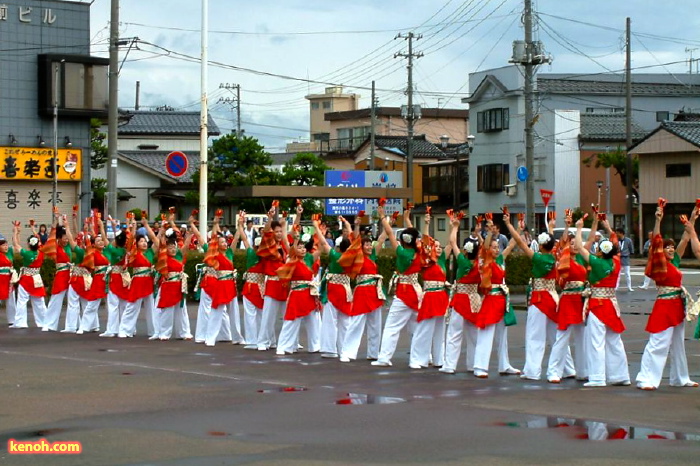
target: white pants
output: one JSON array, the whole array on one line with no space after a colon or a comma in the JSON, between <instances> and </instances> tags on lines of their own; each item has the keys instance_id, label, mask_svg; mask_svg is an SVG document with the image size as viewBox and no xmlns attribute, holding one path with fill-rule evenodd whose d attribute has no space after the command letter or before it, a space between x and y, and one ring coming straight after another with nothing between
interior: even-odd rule
<instances>
[{"instance_id":1,"label":"white pants","mask_svg":"<svg viewBox=\"0 0 700 466\"><path fill-rule=\"evenodd\" d=\"M659 387L666 362L670 350L669 385L674 386L681 386L691 381L689 376L687 360L684 343L685 331L685 320L676 326L657 333L650 334L649 339L644 351L641 362L641 368L636 378L638 384L645 386Z\"/></svg>"},{"instance_id":2,"label":"white pants","mask_svg":"<svg viewBox=\"0 0 700 466\"><path fill-rule=\"evenodd\" d=\"M115 294L109 290L107 298L107 307L108 315L105 334L117 336L119 331L119 327L122 315L126 306L127 301L120 298Z\"/></svg>"},{"instance_id":3,"label":"white pants","mask_svg":"<svg viewBox=\"0 0 700 466\"><path fill-rule=\"evenodd\" d=\"M549 360L547 374L548 379L559 379L576 374L577 379L584 379L588 377L585 349L585 342L584 335L586 326L583 323L571 325L565 330L561 330L557 329L555 341L552 347ZM576 345L573 362L575 367L570 368L569 363L571 356L569 341L572 334L574 335Z\"/></svg>"},{"instance_id":4,"label":"white pants","mask_svg":"<svg viewBox=\"0 0 700 466\"><path fill-rule=\"evenodd\" d=\"M206 346L214 346L219 337L220 334L227 324L229 327L229 335L230 333L230 322L226 322L223 315L227 315L227 310L226 305L221 305L213 309L210 304L209 306L205 311L207 315L206 322L205 342ZM202 299L206 293L207 292L202 292ZM224 335L222 338L226 338Z\"/></svg>"},{"instance_id":5,"label":"white pants","mask_svg":"<svg viewBox=\"0 0 700 466\"><path fill-rule=\"evenodd\" d=\"M307 347L309 352L317 352L320 348L320 335L319 331L321 326L321 319L318 312L314 311L308 315L294 320L284 320L278 341L277 352L295 353L298 349L299 335L301 324L303 323L305 327L307 335Z\"/></svg>"},{"instance_id":6,"label":"white pants","mask_svg":"<svg viewBox=\"0 0 700 466\"><path fill-rule=\"evenodd\" d=\"M342 318L342 314L329 300L323 307L321 319L321 353L339 354L341 352L343 340L339 335L339 325ZM345 319L343 323L347 323Z\"/></svg>"},{"instance_id":7,"label":"white pants","mask_svg":"<svg viewBox=\"0 0 700 466\"><path fill-rule=\"evenodd\" d=\"M185 298L184 296L181 305L176 306L175 313L175 333L177 334L177 338L182 339L192 339L193 337L191 330L190 321L188 312L186 296ZM179 319L176 317L179 315Z\"/></svg>"},{"instance_id":8,"label":"white pants","mask_svg":"<svg viewBox=\"0 0 700 466\"><path fill-rule=\"evenodd\" d=\"M147 326L151 328L150 332L153 332L153 324L151 321L153 314L153 310L154 304L153 295L149 293L146 297L138 299L133 302L127 302L119 327L119 336L133 337L136 332L136 326L138 318L142 305L145 309L146 313Z\"/></svg>"},{"instance_id":9,"label":"white pants","mask_svg":"<svg viewBox=\"0 0 700 466\"><path fill-rule=\"evenodd\" d=\"M43 320L46 313L46 305L43 297L36 297L29 294L20 283L17 292L17 299L15 311L14 327L19 328L28 328L27 308L28 302L31 301L31 302L35 325L41 328L43 327Z\"/></svg>"},{"instance_id":10,"label":"white pants","mask_svg":"<svg viewBox=\"0 0 700 466\"><path fill-rule=\"evenodd\" d=\"M82 300L71 284L67 291L67 308L64 329L66 331L70 331L75 332L80 326L90 327L89 331L95 328L99 328L99 325L96 319L96 314L94 317L92 322L87 322L83 325L81 325L80 317Z\"/></svg>"},{"instance_id":11,"label":"white pants","mask_svg":"<svg viewBox=\"0 0 700 466\"><path fill-rule=\"evenodd\" d=\"M178 338L183 339L191 338L189 319L187 312L186 302L183 299L183 303L177 303L176 305L164 308L156 308L155 312L159 321L158 327L159 331L157 335L159 339L170 339L173 333L173 327ZM160 302L160 289L156 301Z\"/></svg>"},{"instance_id":12,"label":"white pants","mask_svg":"<svg viewBox=\"0 0 700 466\"><path fill-rule=\"evenodd\" d=\"M620 274L618 275L618 279L616 287L617 288L619 289L621 282L621 277L624 275L626 278L627 283L627 287L630 291L632 288L632 281L631 277L630 266L628 265L622 265L620 269Z\"/></svg>"},{"instance_id":13,"label":"white pants","mask_svg":"<svg viewBox=\"0 0 700 466\"><path fill-rule=\"evenodd\" d=\"M528 306L526 329L526 354L525 365L523 371L523 375L530 379L540 379L542 371L542 364L547 344L551 346L555 343L557 331L557 324L549 319L547 316L534 305ZM574 366L568 346L565 348L565 361L564 376L568 377L575 374Z\"/></svg>"},{"instance_id":14,"label":"white pants","mask_svg":"<svg viewBox=\"0 0 700 466\"><path fill-rule=\"evenodd\" d=\"M395 297L389 310L384 327L378 359L381 362L390 363L398 343L400 332L411 321L415 322L417 318L417 312L407 306L400 298Z\"/></svg>"},{"instance_id":15,"label":"white pants","mask_svg":"<svg viewBox=\"0 0 700 466\"><path fill-rule=\"evenodd\" d=\"M478 332L478 328L470 322L466 320L457 312L453 308L447 328L445 342L445 352L443 366L444 369L456 370L461 351L463 334L466 332L466 365L467 371L473 371L474 365L475 349Z\"/></svg>"},{"instance_id":16,"label":"white pants","mask_svg":"<svg viewBox=\"0 0 700 466\"><path fill-rule=\"evenodd\" d=\"M80 298L80 302L83 309L83 313L80 322L79 330L86 332L90 332L96 329L99 329L99 319L98 312L102 299L98 299L89 301L83 298Z\"/></svg>"},{"instance_id":17,"label":"white pants","mask_svg":"<svg viewBox=\"0 0 700 466\"><path fill-rule=\"evenodd\" d=\"M16 298L14 288L11 284L10 289L7 300L5 300L7 320L8 324L12 325L15 321L16 307Z\"/></svg>"},{"instance_id":18,"label":"white pants","mask_svg":"<svg viewBox=\"0 0 700 466\"><path fill-rule=\"evenodd\" d=\"M58 331L59 322L64 298L69 290L71 290L70 284L67 289L63 291L51 295L47 307L47 311L44 319L43 328L54 331ZM77 323L76 325L72 330L77 329Z\"/></svg>"},{"instance_id":19,"label":"white pants","mask_svg":"<svg viewBox=\"0 0 700 466\"><path fill-rule=\"evenodd\" d=\"M233 344L245 344L245 340L242 334L241 323L241 318L239 305L237 296L227 304L227 310L229 318L229 324L231 332L231 340Z\"/></svg>"},{"instance_id":20,"label":"white pants","mask_svg":"<svg viewBox=\"0 0 700 466\"><path fill-rule=\"evenodd\" d=\"M653 285L651 278L645 275L644 277L644 281L642 287L643 288L648 288Z\"/></svg>"},{"instance_id":21,"label":"white pants","mask_svg":"<svg viewBox=\"0 0 700 466\"><path fill-rule=\"evenodd\" d=\"M489 365L494 339L496 340L496 345L498 356L498 370L500 374L512 368L509 361L507 337L507 328L502 320L497 323L488 326L483 329L478 329L477 334L477 340L475 348L474 365L474 370L482 370L488 372Z\"/></svg>"},{"instance_id":22,"label":"white pants","mask_svg":"<svg viewBox=\"0 0 700 466\"><path fill-rule=\"evenodd\" d=\"M280 313L284 311L286 302L277 300L269 296L265 296L257 341L258 349L268 349L276 345L275 324Z\"/></svg>"},{"instance_id":23,"label":"white pants","mask_svg":"<svg viewBox=\"0 0 700 466\"><path fill-rule=\"evenodd\" d=\"M206 311L211 307L211 303L212 301L208 294L203 290L200 291L200 299L198 307L196 324L195 331L195 343L204 343L206 335L207 321L207 317L208 315Z\"/></svg>"},{"instance_id":24,"label":"white pants","mask_svg":"<svg viewBox=\"0 0 700 466\"><path fill-rule=\"evenodd\" d=\"M445 330L444 321L444 317L435 317L417 322L411 342L409 365L428 367L432 356L433 365L440 367L443 365L444 353L444 334Z\"/></svg>"},{"instance_id":25,"label":"white pants","mask_svg":"<svg viewBox=\"0 0 700 466\"><path fill-rule=\"evenodd\" d=\"M262 309L258 308L249 300L245 297L243 297L244 321L244 334L245 340L248 345L257 345L258 334L262 317Z\"/></svg>"},{"instance_id":26,"label":"white pants","mask_svg":"<svg viewBox=\"0 0 700 466\"><path fill-rule=\"evenodd\" d=\"M620 334L612 331L591 312L588 317L585 334L588 372L590 382L605 382L616 383L630 381L626 352Z\"/></svg>"},{"instance_id":27,"label":"white pants","mask_svg":"<svg viewBox=\"0 0 700 466\"><path fill-rule=\"evenodd\" d=\"M379 350L380 335L379 331L381 327L381 306L372 312L355 316L344 316L345 324L345 333L340 356L353 360L357 358L358 353L365 327L367 327L367 358L376 358Z\"/></svg>"}]
</instances>

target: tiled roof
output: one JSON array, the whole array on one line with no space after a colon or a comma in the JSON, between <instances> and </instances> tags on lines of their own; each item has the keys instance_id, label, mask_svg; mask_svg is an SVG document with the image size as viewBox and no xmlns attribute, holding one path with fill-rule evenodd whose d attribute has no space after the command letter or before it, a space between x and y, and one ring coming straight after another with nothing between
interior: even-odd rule
<instances>
[{"instance_id":1,"label":"tiled roof","mask_svg":"<svg viewBox=\"0 0 700 466\"><path fill-rule=\"evenodd\" d=\"M425 135L414 136L412 147L412 152L414 159L427 158L433 158L442 159L446 158L445 154L434 144L426 140ZM404 156L407 152L407 138L395 136L382 136L378 135L374 137L376 147Z\"/></svg>"},{"instance_id":2,"label":"tiled roof","mask_svg":"<svg viewBox=\"0 0 700 466\"><path fill-rule=\"evenodd\" d=\"M661 124L661 128L699 147L700 147L700 121L686 121L682 122L674 121L672 122L668 121Z\"/></svg>"},{"instance_id":3,"label":"tiled roof","mask_svg":"<svg viewBox=\"0 0 700 466\"><path fill-rule=\"evenodd\" d=\"M196 111L130 111L120 115L129 119L128 123L119 126L118 131L120 135L200 135L200 113ZM219 129L212 117L208 114L208 135L213 136L221 134Z\"/></svg>"},{"instance_id":4,"label":"tiled roof","mask_svg":"<svg viewBox=\"0 0 700 466\"><path fill-rule=\"evenodd\" d=\"M607 95L625 95L625 79L623 75L619 75L619 80L594 80L550 78L543 76L537 76L537 91L542 94L584 94ZM676 83L632 82L632 96L639 96L700 96L700 86L692 86Z\"/></svg>"},{"instance_id":5,"label":"tiled roof","mask_svg":"<svg viewBox=\"0 0 700 466\"><path fill-rule=\"evenodd\" d=\"M188 170L182 177L178 178L171 176L167 171L165 167L165 162L167 155L172 151L152 151L118 151L119 155L130 162L144 167L145 169L156 172L163 177L175 183L188 183L192 182L192 174L198 169L200 160L199 152L186 152L188 163Z\"/></svg>"},{"instance_id":6,"label":"tiled roof","mask_svg":"<svg viewBox=\"0 0 700 466\"><path fill-rule=\"evenodd\" d=\"M468 119L469 115L469 109L426 108L421 109L422 118L451 118ZM338 121L351 119L368 118L371 116L371 108L326 113L323 118L327 121ZM401 107L377 107L375 110L376 117L389 116L401 117Z\"/></svg>"},{"instance_id":7,"label":"tiled roof","mask_svg":"<svg viewBox=\"0 0 700 466\"><path fill-rule=\"evenodd\" d=\"M583 141L626 141L626 124L625 115L621 113L581 113L580 117L581 123L581 130L580 139ZM633 120L632 123L632 136L633 140L638 140L644 137L648 133L642 127Z\"/></svg>"}]
</instances>

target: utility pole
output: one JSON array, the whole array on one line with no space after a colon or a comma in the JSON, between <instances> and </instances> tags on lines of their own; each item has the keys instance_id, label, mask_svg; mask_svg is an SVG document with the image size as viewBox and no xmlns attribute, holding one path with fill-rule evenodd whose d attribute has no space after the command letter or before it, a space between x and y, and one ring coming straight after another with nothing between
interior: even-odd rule
<instances>
[{"instance_id":1,"label":"utility pole","mask_svg":"<svg viewBox=\"0 0 700 466\"><path fill-rule=\"evenodd\" d=\"M525 144L526 166L528 177L526 181L526 221L528 226L532 229L536 228L535 215L534 186L534 141L533 126L534 114L533 109L534 67L532 61L533 50L532 33L532 9L531 0L525 0L524 20L526 56L525 67L525 81L524 85L525 103Z\"/></svg>"},{"instance_id":2,"label":"utility pole","mask_svg":"<svg viewBox=\"0 0 700 466\"><path fill-rule=\"evenodd\" d=\"M200 126L200 172L199 195L199 218L200 228L206 239L208 212L208 154L207 150L208 130L208 98L207 94L208 68L208 0L202 0L201 37L201 59L200 63L201 81Z\"/></svg>"},{"instance_id":3,"label":"utility pole","mask_svg":"<svg viewBox=\"0 0 700 466\"><path fill-rule=\"evenodd\" d=\"M230 105L233 109L235 105L237 120L236 133L239 138L241 135L241 116L240 93L240 84L220 83L219 89L226 89L233 93L234 89L236 93L234 98L228 97L220 97L218 100L219 103L225 103Z\"/></svg>"},{"instance_id":4,"label":"utility pole","mask_svg":"<svg viewBox=\"0 0 700 466\"><path fill-rule=\"evenodd\" d=\"M118 162L117 155L118 133L118 98L119 38L119 0L111 0L110 27L109 56L109 76L108 80L109 84L108 105L108 153L107 176L107 213L117 219L117 170Z\"/></svg>"},{"instance_id":5,"label":"utility pole","mask_svg":"<svg viewBox=\"0 0 700 466\"><path fill-rule=\"evenodd\" d=\"M629 151L632 145L632 121L631 66L631 20L628 16L626 19L626 150L626 195L627 199L626 208L626 217L625 228L627 236L632 237L633 194L632 188L633 183L632 162L632 157Z\"/></svg>"},{"instance_id":6,"label":"utility pole","mask_svg":"<svg viewBox=\"0 0 700 466\"><path fill-rule=\"evenodd\" d=\"M374 171L375 167L375 144L376 112L375 107L376 103L375 88L375 82L373 79L372 83L371 94L371 116L370 139L370 158L369 169Z\"/></svg>"},{"instance_id":7,"label":"utility pole","mask_svg":"<svg viewBox=\"0 0 700 466\"><path fill-rule=\"evenodd\" d=\"M413 39L418 40L422 38L421 34L416 34L410 32L405 35L400 33L395 37L408 40L408 53L396 52L394 58L399 57L408 58L407 68L408 72L408 86L407 91L408 103L404 117L407 122L407 155L406 159L407 163L407 188L413 188L413 155L412 151L414 127L414 121L420 117L420 111L416 112L413 105L413 58L419 58L423 56L423 52L413 53ZM413 191L411 191L409 201L413 201Z\"/></svg>"},{"instance_id":8,"label":"utility pole","mask_svg":"<svg viewBox=\"0 0 700 466\"><path fill-rule=\"evenodd\" d=\"M533 40L533 23L532 0L524 0L523 22L525 31L524 45L521 40L514 42L513 56L510 62L524 67L524 98L525 102L524 111L525 157L526 168L528 173L525 192L526 196L526 223L532 228L536 228L534 176L534 132L533 127L535 122L533 101L534 95L534 88L535 66L551 62L551 57L545 55L541 42Z\"/></svg>"}]
</instances>

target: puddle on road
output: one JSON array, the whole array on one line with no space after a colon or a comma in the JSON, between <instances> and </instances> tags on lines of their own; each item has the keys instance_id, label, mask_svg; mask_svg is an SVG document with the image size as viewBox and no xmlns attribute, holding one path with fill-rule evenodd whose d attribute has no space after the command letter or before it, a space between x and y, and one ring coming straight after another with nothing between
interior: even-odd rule
<instances>
[{"instance_id":1,"label":"puddle on road","mask_svg":"<svg viewBox=\"0 0 700 466\"><path fill-rule=\"evenodd\" d=\"M408 400L398 397L376 396L376 395L352 393L348 393L346 397L340 399L335 401L335 404L342 405L358 405L381 404L393 404L407 402Z\"/></svg>"},{"instance_id":2,"label":"puddle on road","mask_svg":"<svg viewBox=\"0 0 700 466\"><path fill-rule=\"evenodd\" d=\"M285 387L281 387L276 389L260 389L256 391L259 393L265 393L288 392L295 392L308 391L308 388L299 386L289 386Z\"/></svg>"},{"instance_id":3,"label":"puddle on road","mask_svg":"<svg viewBox=\"0 0 700 466\"><path fill-rule=\"evenodd\" d=\"M553 417L536 417L527 421L519 422L498 422L494 425L505 427L538 429L547 428L560 429L570 435L573 439L600 441L607 440L679 440L700 442L700 434L667 431L654 428L608 423L598 421Z\"/></svg>"}]
</instances>

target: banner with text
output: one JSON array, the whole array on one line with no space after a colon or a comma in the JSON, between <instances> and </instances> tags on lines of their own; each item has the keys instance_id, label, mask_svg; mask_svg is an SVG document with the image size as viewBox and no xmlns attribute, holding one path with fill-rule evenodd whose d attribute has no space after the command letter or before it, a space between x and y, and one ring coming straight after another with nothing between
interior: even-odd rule
<instances>
[{"instance_id":1,"label":"banner with text","mask_svg":"<svg viewBox=\"0 0 700 466\"><path fill-rule=\"evenodd\" d=\"M53 148L11 147L0 147L0 180L20 180L24 181L33 180L52 180L54 165L53 156L54 152ZM81 156L81 149L58 149L58 157L56 161L58 180L65 181L80 181L82 175Z\"/></svg>"},{"instance_id":2,"label":"banner with text","mask_svg":"<svg viewBox=\"0 0 700 466\"><path fill-rule=\"evenodd\" d=\"M380 187L403 188L403 174L399 171L375 171L353 170L326 170L325 175L325 185L329 187ZM369 215L373 215L377 208L377 199L334 198L326 199L325 215L355 215L358 211L363 210ZM388 199L385 208L387 214L391 214L395 211L401 212L404 204L403 199Z\"/></svg>"}]
</instances>

